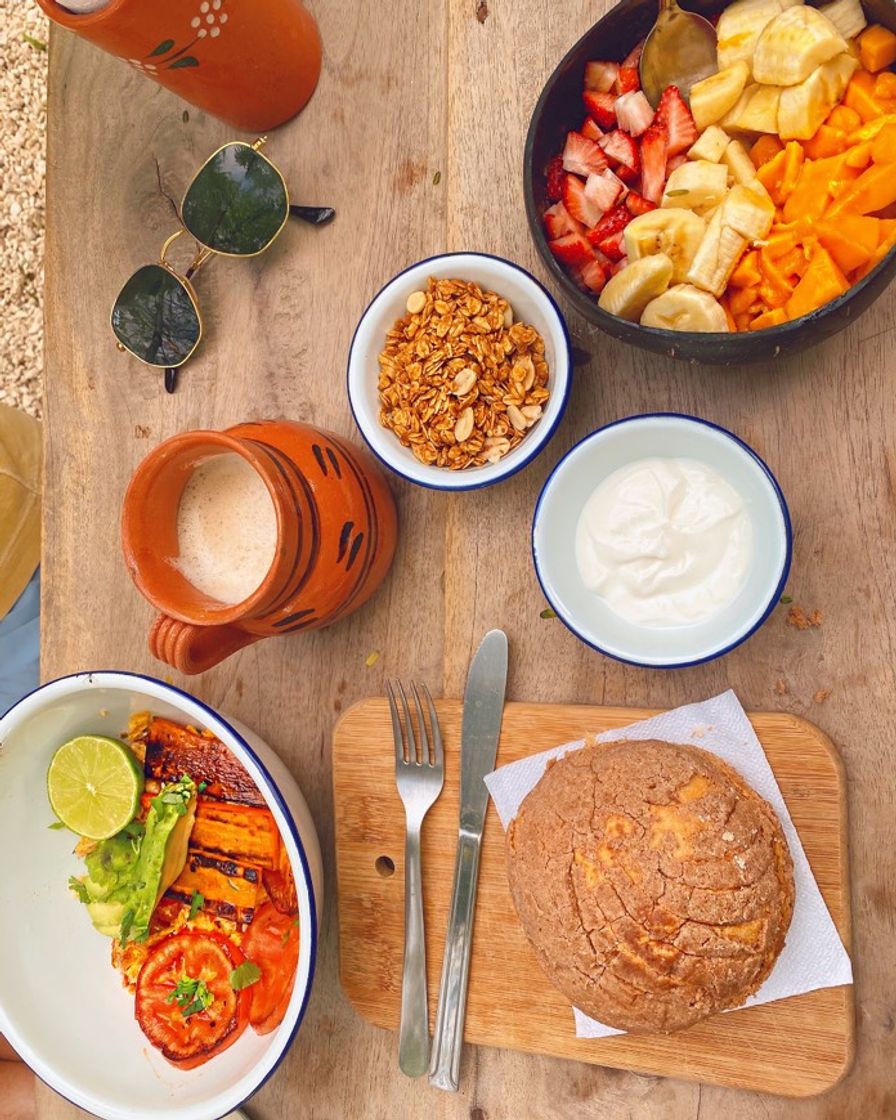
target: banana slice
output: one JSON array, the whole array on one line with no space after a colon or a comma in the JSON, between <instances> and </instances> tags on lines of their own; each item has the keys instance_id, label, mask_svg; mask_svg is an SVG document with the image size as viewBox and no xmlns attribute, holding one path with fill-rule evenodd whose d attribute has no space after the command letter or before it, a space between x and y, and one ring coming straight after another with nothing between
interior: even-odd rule
<instances>
[{"instance_id":1,"label":"banana slice","mask_svg":"<svg viewBox=\"0 0 896 1120\"><path fill-rule=\"evenodd\" d=\"M714 214L686 277L688 282L717 296L721 296L738 261L748 244L747 239L723 223L723 206Z\"/></svg>"},{"instance_id":2,"label":"banana slice","mask_svg":"<svg viewBox=\"0 0 896 1120\"><path fill-rule=\"evenodd\" d=\"M751 66L756 42L767 25L784 11L785 6L778 0L736 0L722 12L717 27L717 55L719 67L723 70L741 61Z\"/></svg>"},{"instance_id":3,"label":"banana slice","mask_svg":"<svg viewBox=\"0 0 896 1120\"><path fill-rule=\"evenodd\" d=\"M740 60L692 86L689 101L691 111L698 129L702 131L723 118L737 103L743 92L750 75L750 68L747 61Z\"/></svg>"},{"instance_id":4,"label":"banana slice","mask_svg":"<svg viewBox=\"0 0 896 1120\"><path fill-rule=\"evenodd\" d=\"M755 83L747 87L736 105L722 120L723 127L732 130L749 132L776 133L778 126L778 111L783 87Z\"/></svg>"},{"instance_id":5,"label":"banana slice","mask_svg":"<svg viewBox=\"0 0 896 1120\"><path fill-rule=\"evenodd\" d=\"M841 36L848 40L854 38L866 27L867 23L860 0L834 0L833 3L826 4L819 9L834 25Z\"/></svg>"},{"instance_id":6,"label":"banana slice","mask_svg":"<svg viewBox=\"0 0 896 1120\"><path fill-rule=\"evenodd\" d=\"M713 163L706 160L699 160L686 162L674 170L668 178L661 203L662 208L674 207L694 211L700 215L720 202L726 193L728 176L727 168L719 163Z\"/></svg>"},{"instance_id":7,"label":"banana slice","mask_svg":"<svg viewBox=\"0 0 896 1120\"><path fill-rule=\"evenodd\" d=\"M667 208L654 210L633 219L626 228L624 236L627 253L630 263L657 254L663 254L671 260L673 267L672 281L677 283L683 280L701 243L706 231L706 221L688 209Z\"/></svg>"},{"instance_id":8,"label":"banana slice","mask_svg":"<svg viewBox=\"0 0 896 1120\"><path fill-rule=\"evenodd\" d=\"M721 162L727 169L729 178L733 184L749 184L756 176L756 168L743 144L737 140L732 140L726 149Z\"/></svg>"},{"instance_id":9,"label":"banana slice","mask_svg":"<svg viewBox=\"0 0 896 1120\"><path fill-rule=\"evenodd\" d=\"M692 160L706 160L713 163L719 163L730 141L728 134L721 128L715 125L710 125L700 136L687 153L687 159Z\"/></svg>"},{"instance_id":10,"label":"banana slice","mask_svg":"<svg viewBox=\"0 0 896 1120\"><path fill-rule=\"evenodd\" d=\"M645 309L640 320L642 326L692 332L729 332L729 324L725 311L713 295L690 284L678 284L650 302Z\"/></svg>"},{"instance_id":11,"label":"banana slice","mask_svg":"<svg viewBox=\"0 0 896 1120\"><path fill-rule=\"evenodd\" d=\"M661 253L641 258L631 263L610 279L601 292L598 305L609 313L633 322L639 321L647 305L667 289L673 274L673 263L667 255Z\"/></svg>"},{"instance_id":12,"label":"banana slice","mask_svg":"<svg viewBox=\"0 0 896 1120\"><path fill-rule=\"evenodd\" d=\"M775 206L766 191L762 194L756 193L749 187L741 184L734 186L728 193L721 207L721 219L723 224L751 242L763 239L767 237L775 219Z\"/></svg>"},{"instance_id":13,"label":"banana slice","mask_svg":"<svg viewBox=\"0 0 896 1120\"><path fill-rule=\"evenodd\" d=\"M778 113L778 134L782 140L811 138L843 95L851 77L860 64L850 53L843 53L821 66L799 85L786 88L782 93Z\"/></svg>"},{"instance_id":14,"label":"banana slice","mask_svg":"<svg viewBox=\"0 0 896 1120\"><path fill-rule=\"evenodd\" d=\"M765 27L758 39L753 57L753 76L756 81L768 85L793 86L805 81L813 71L847 49L847 44L831 21L818 10L806 4L791 8L777 16Z\"/></svg>"}]
</instances>

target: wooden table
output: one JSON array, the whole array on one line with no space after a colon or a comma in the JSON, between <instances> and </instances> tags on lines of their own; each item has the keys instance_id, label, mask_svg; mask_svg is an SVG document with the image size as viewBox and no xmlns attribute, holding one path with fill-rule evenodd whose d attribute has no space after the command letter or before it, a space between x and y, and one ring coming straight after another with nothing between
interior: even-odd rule
<instances>
[{"instance_id":1,"label":"wooden table","mask_svg":"<svg viewBox=\"0 0 896 1120\"><path fill-rule=\"evenodd\" d=\"M187 685L201 697L251 725L280 752L305 790L320 831L329 886L317 978L306 1022L282 1069L249 1106L255 1118L490 1120L747 1120L895 1116L896 956L893 951L896 869L892 784L896 763L896 652L889 616L896 601L896 428L892 377L896 296L893 292L848 331L824 347L767 368L698 369L626 348L570 319L576 340L592 357L578 373L566 419L547 452L519 477L485 492L448 497L396 483L403 528L394 572L369 607L332 631L265 642ZM859 1043L855 1069L824 1099L793 1102L486 1049L466 1051L460 1095L441 1094L398 1073L395 1038L358 1019L340 991L337 970L329 736L336 716L356 699L381 691L385 676L415 673L448 695L460 696L471 653L485 630L505 627L511 642L510 698L662 707L702 698L732 686L747 707L788 709L818 721L842 749L850 782ZM154 257L174 222L173 206L196 167L232 133L113 60L62 34L53 35L49 119L47 283L47 475L44 571L44 675L109 666L166 675L145 650L151 611L129 583L117 545L117 519L124 487L135 465L156 442L182 430L285 414L356 437L344 390L345 355L356 319L378 286L406 264L441 250L471 248L503 254L541 273L525 224L521 184L522 145L530 111L553 64L606 6L601 0L317 0L326 53L319 91L301 118L272 136L269 148L301 202L335 204L339 218L323 231L293 225L264 258L213 263L200 282L209 333L174 397L163 394L158 376L115 352L106 322L111 301L131 270ZM533 503L548 470L570 445L603 421L661 408L696 413L735 430L773 466L789 499L796 532L791 592L799 603L824 612L823 626L801 632L787 625L782 608L751 641L720 662L682 672L652 672L618 665L586 649L555 620L546 620L527 545ZM41 1087L38 1111L43 1120L73 1117L76 1111Z\"/></svg>"}]
</instances>

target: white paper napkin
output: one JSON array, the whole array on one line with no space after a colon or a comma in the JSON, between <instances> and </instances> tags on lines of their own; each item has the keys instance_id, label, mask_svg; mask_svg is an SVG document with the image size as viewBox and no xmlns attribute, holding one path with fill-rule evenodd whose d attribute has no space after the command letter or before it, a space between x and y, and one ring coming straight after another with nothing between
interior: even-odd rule
<instances>
[{"instance_id":1,"label":"white paper napkin","mask_svg":"<svg viewBox=\"0 0 896 1120\"><path fill-rule=\"evenodd\" d=\"M765 1003L822 988L852 983L851 963L814 878L771 767L751 725L734 693L730 691L707 701L682 707L624 728L608 731L598 736L600 742L655 739L700 747L722 758L745 778L749 785L772 805L781 823L794 863L795 897L794 912L785 945L767 981L743 1006ZM586 745L581 739L501 767L484 778L505 830L525 798L540 780L549 761ZM577 1037L593 1038L625 1033L602 1024L573 1007Z\"/></svg>"}]
</instances>

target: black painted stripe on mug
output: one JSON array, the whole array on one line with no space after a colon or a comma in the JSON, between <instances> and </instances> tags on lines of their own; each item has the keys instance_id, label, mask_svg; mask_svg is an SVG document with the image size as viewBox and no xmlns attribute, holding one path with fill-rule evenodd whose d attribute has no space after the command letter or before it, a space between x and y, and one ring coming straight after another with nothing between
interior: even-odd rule
<instances>
[{"instance_id":1,"label":"black painted stripe on mug","mask_svg":"<svg viewBox=\"0 0 896 1120\"><path fill-rule=\"evenodd\" d=\"M338 548L337 563L341 562L345 555L354 525L354 521L346 521L343 526L340 535Z\"/></svg>"},{"instance_id":2,"label":"black painted stripe on mug","mask_svg":"<svg viewBox=\"0 0 896 1120\"><path fill-rule=\"evenodd\" d=\"M327 456L332 465L337 478L341 480L342 476L341 469L339 465L337 457L331 448L327 446L326 450Z\"/></svg>"},{"instance_id":3,"label":"black painted stripe on mug","mask_svg":"<svg viewBox=\"0 0 896 1120\"><path fill-rule=\"evenodd\" d=\"M314 456L317 461L323 475L327 478L327 469L322 450L318 444L313 444L312 449Z\"/></svg>"},{"instance_id":4,"label":"black painted stripe on mug","mask_svg":"<svg viewBox=\"0 0 896 1120\"><path fill-rule=\"evenodd\" d=\"M346 572L350 571L356 559L364 539L365 534L363 532L359 532L352 544L346 568Z\"/></svg>"},{"instance_id":5,"label":"black painted stripe on mug","mask_svg":"<svg viewBox=\"0 0 896 1120\"><path fill-rule=\"evenodd\" d=\"M353 601L357 598L364 586L374 562L379 539L379 526L375 502L366 476L356 463L348 447L337 437L331 435L331 441L341 452L346 464L350 469L361 489L368 521L369 535L363 562L359 569L357 578L350 594L345 601L341 614L347 613Z\"/></svg>"},{"instance_id":6,"label":"black painted stripe on mug","mask_svg":"<svg viewBox=\"0 0 896 1120\"><path fill-rule=\"evenodd\" d=\"M312 607L291 614L274 623L275 628L279 629L315 614L316 608Z\"/></svg>"}]
</instances>

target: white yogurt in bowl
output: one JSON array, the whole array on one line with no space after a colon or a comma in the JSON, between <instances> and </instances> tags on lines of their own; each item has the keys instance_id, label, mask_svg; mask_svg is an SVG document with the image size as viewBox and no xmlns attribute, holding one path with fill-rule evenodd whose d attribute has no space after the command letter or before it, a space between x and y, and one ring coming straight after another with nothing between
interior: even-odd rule
<instances>
[{"instance_id":1,"label":"white yogurt in bowl","mask_svg":"<svg viewBox=\"0 0 896 1120\"><path fill-rule=\"evenodd\" d=\"M753 555L752 523L740 495L720 473L704 462L691 459L651 458L636 461L618 469L601 481L585 503L577 523L575 548L578 570L585 587L601 597L623 619L643 626L670 627L702 622L732 601L744 586Z\"/></svg>"},{"instance_id":2,"label":"white yogurt in bowl","mask_svg":"<svg viewBox=\"0 0 896 1120\"><path fill-rule=\"evenodd\" d=\"M583 641L611 657L642 666L673 667L699 663L726 654L760 627L777 603L789 573L792 534L786 500L766 464L734 434L701 419L678 414L651 414L614 422L586 437L563 458L547 480L536 507L532 533L533 558L541 587L560 619Z\"/></svg>"}]
</instances>

